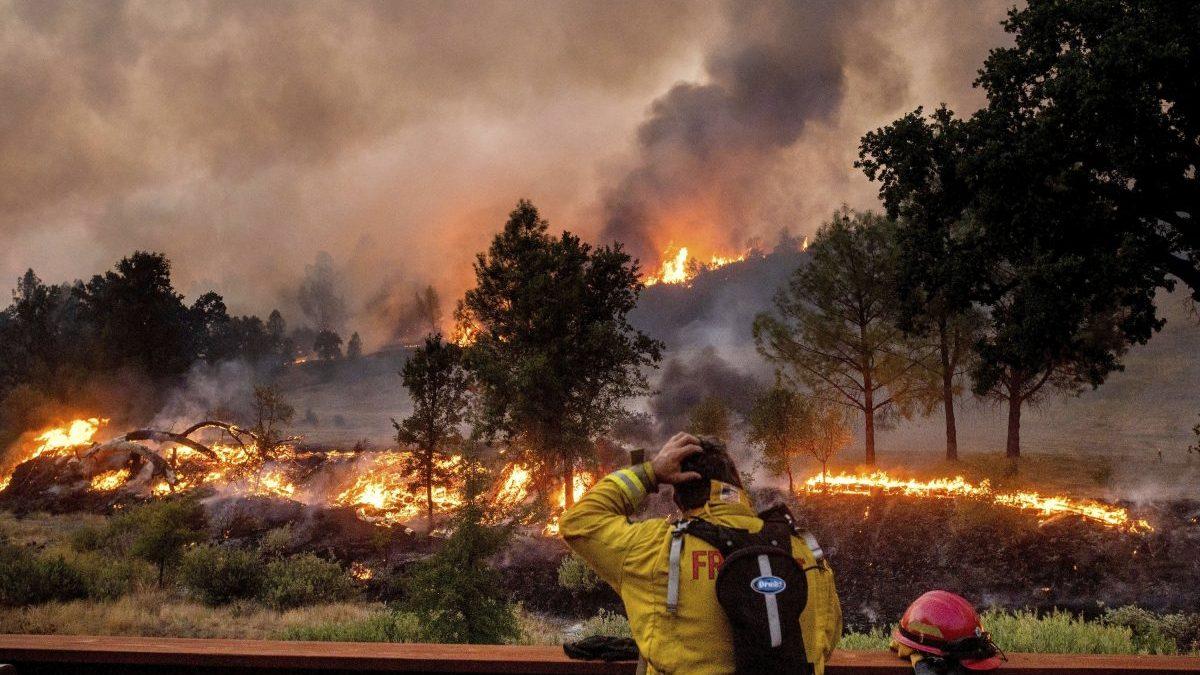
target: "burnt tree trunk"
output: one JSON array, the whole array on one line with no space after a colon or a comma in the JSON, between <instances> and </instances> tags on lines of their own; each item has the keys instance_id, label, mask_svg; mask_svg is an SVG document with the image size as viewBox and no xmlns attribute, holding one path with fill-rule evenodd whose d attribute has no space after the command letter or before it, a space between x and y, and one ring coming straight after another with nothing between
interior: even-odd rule
<instances>
[{"instance_id":1,"label":"burnt tree trunk","mask_svg":"<svg viewBox=\"0 0 1200 675\"><path fill-rule=\"evenodd\" d=\"M427 513L427 535L431 535L434 528L434 513L432 492L432 475L426 481Z\"/></svg>"},{"instance_id":2,"label":"burnt tree trunk","mask_svg":"<svg viewBox=\"0 0 1200 675\"><path fill-rule=\"evenodd\" d=\"M1007 432L1006 451L1006 457L1014 460L1020 458L1020 432L1021 410L1023 400L1019 392L1019 387L1010 388Z\"/></svg>"},{"instance_id":3,"label":"burnt tree trunk","mask_svg":"<svg viewBox=\"0 0 1200 675\"><path fill-rule=\"evenodd\" d=\"M796 491L794 481L793 472L789 461L786 468L786 471L788 479L789 489L789 493L794 496L796 495Z\"/></svg>"},{"instance_id":4,"label":"burnt tree trunk","mask_svg":"<svg viewBox=\"0 0 1200 675\"><path fill-rule=\"evenodd\" d=\"M572 462L568 460L565 464L564 471L564 504L565 508L569 508L574 505L573 486L573 466Z\"/></svg>"},{"instance_id":5,"label":"burnt tree trunk","mask_svg":"<svg viewBox=\"0 0 1200 675\"><path fill-rule=\"evenodd\" d=\"M940 347L942 383L942 391L945 421L946 443L946 460L951 461L958 461L958 455L953 387L954 367L951 361L949 342L947 333L948 329L946 320L942 319L939 324L940 334Z\"/></svg>"},{"instance_id":6,"label":"burnt tree trunk","mask_svg":"<svg viewBox=\"0 0 1200 675\"><path fill-rule=\"evenodd\" d=\"M872 385L870 374L866 373L864 379L864 414L865 464L874 465L876 461L874 413L875 409Z\"/></svg>"}]
</instances>

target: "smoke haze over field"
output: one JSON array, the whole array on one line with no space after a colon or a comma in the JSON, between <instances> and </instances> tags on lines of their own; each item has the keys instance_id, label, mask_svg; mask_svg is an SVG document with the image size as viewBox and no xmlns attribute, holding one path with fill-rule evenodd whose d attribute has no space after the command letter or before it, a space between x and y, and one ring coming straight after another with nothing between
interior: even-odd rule
<instances>
[{"instance_id":1,"label":"smoke haze over field","mask_svg":"<svg viewBox=\"0 0 1200 675\"><path fill-rule=\"evenodd\" d=\"M836 205L874 206L874 189L850 166L860 134L920 104L946 103L967 113L981 102L969 83L988 49L1006 40L998 24L1008 3L947 0L764 3L670 2L140 2L80 2L0 2L0 143L0 279L13 279L30 265L50 282L90 276L137 248L164 251L174 261L177 286L191 298L212 287L226 297L232 311L264 314L279 305L292 323L303 321L296 292L319 251L329 252L347 304L347 327L369 329L368 344L387 341L396 330L368 317L431 283L450 306L469 281L471 255L484 247L518 197L530 197L556 225L595 238L621 236L649 265L671 238L704 256L786 228L807 234Z\"/></svg>"}]
</instances>

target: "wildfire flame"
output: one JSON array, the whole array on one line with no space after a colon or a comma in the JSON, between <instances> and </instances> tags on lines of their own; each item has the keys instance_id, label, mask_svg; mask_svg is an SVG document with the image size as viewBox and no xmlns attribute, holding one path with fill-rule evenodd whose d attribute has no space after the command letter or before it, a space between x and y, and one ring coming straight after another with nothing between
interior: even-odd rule
<instances>
[{"instance_id":1,"label":"wildfire flame","mask_svg":"<svg viewBox=\"0 0 1200 675\"><path fill-rule=\"evenodd\" d=\"M351 563L350 568L350 574L356 579L363 581L371 579L374 575L373 570L365 564L356 561Z\"/></svg>"},{"instance_id":2,"label":"wildfire flame","mask_svg":"<svg viewBox=\"0 0 1200 675\"><path fill-rule=\"evenodd\" d=\"M842 474L831 476L816 475L807 479L802 486L808 492L867 495L878 492L937 499L967 498L989 500L994 504L1036 513L1043 521L1062 515L1075 515L1105 526L1134 533L1151 532L1154 528L1145 520L1132 518L1125 508L1090 500L1082 500L1060 495L1044 496L1034 492L995 492L987 479L975 484L958 475L952 478L938 478L926 481L895 478L883 471L866 474Z\"/></svg>"},{"instance_id":3,"label":"wildfire flame","mask_svg":"<svg viewBox=\"0 0 1200 675\"><path fill-rule=\"evenodd\" d=\"M101 473L93 477L90 483L91 489L98 491L106 492L114 490L124 485L130 475L130 470L127 468L122 468Z\"/></svg>"},{"instance_id":4,"label":"wildfire flame","mask_svg":"<svg viewBox=\"0 0 1200 675\"><path fill-rule=\"evenodd\" d=\"M16 455L0 477L0 490L6 488L12 477L12 471L17 465L44 455L55 456L67 454L75 448L90 444L99 429L110 421L106 418L91 417L76 419L62 425L45 429L33 438L33 444Z\"/></svg>"},{"instance_id":5,"label":"wildfire flame","mask_svg":"<svg viewBox=\"0 0 1200 675\"><path fill-rule=\"evenodd\" d=\"M297 487L283 471L271 462L263 466L255 445L214 444L208 447L219 457L216 463L201 453L185 446L174 449L174 461L184 463L177 468L178 480L173 486L164 481L156 483L150 492L158 497L204 485L225 484L245 494L293 498L297 492ZM295 449L286 445L278 451L276 461L294 459Z\"/></svg>"},{"instance_id":6,"label":"wildfire flame","mask_svg":"<svg viewBox=\"0 0 1200 675\"><path fill-rule=\"evenodd\" d=\"M252 490L257 491L260 493L276 496L291 497L295 494L296 488L282 471L274 470L263 472L257 476L257 480L253 484Z\"/></svg>"},{"instance_id":7,"label":"wildfire flame","mask_svg":"<svg viewBox=\"0 0 1200 675\"><path fill-rule=\"evenodd\" d=\"M478 331L478 327L473 324L465 324L456 328L451 338L451 342L460 347L468 347L476 342Z\"/></svg>"},{"instance_id":8,"label":"wildfire flame","mask_svg":"<svg viewBox=\"0 0 1200 675\"><path fill-rule=\"evenodd\" d=\"M401 468L408 456L396 453L378 453L348 489L344 490L334 498L334 504L353 507L361 518L370 522L398 525L414 519L425 511L424 492L412 489L412 478ZM434 510L440 512L461 506L461 499L453 489L444 485L435 485L433 489ZM439 462L439 470L452 471L461 464L461 458L456 456Z\"/></svg>"},{"instance_id":9,"label":"wildfire flame","mask_svg":"<svg viewBox=\"0 0 1200 675\"><path fill-rule=\"evenodd\" d=\"M595 481L594 476L588 472L581 471L574 473L572 483L572 493L573 501L578 501ZM558 510L543 529L543 534L547 536L557 536L559 532L559 516L566 506L563 494L559 489L556 506Z\"/></svg>"},{"instance_id":10,"label":"wildfire flame","mask_svg":"<svg viewBox=\"0 0 1200 675\"><path fill-rule=\"evenodd\" d=\"M647 276L643 281L645 286L650 286L661 283L668 284L689 284L702 269L716 269L737 262L746 260L748 253L730 256L712 255L708 263L703 263L690 257L688 246L675 249L673 245L664 251L664 260L658 272Z\"/></svg>"}]
</instances>

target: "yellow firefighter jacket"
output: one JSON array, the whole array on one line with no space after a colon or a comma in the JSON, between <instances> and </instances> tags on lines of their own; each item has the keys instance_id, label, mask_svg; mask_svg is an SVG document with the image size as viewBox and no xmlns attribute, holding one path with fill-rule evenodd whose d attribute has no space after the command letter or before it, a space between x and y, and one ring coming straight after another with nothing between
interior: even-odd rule
<instances>
[{"instance_id":1,"label":"yellow firefighter jacket","mask_svg":"<svg viewBox=\"0 0 1200 675\"><path fill-rule=\"evenodd\" d=\"M560 531L568 546L616 590L624 602L633 636L652 673L710 675L735 673L731 629L716 597L715 582L721 559L720 552L696 537L685 534L680 558L678 612L670 613L667 607L669 553L673 524L664 518L631 523L629 518L653 488L653 470L648 462L607 475L561 516ZM806 541L792 537L792 554L807 574L809 600L800 620L809 661L821 675L826 660L840 638L842 627L841 609L836 594L832 573L824 560L818 561ZM707 505L686 513L684 517L700 517L712 523L757 532L763 527L743 489L714 480Z\"/></svg>"}]
</instances>

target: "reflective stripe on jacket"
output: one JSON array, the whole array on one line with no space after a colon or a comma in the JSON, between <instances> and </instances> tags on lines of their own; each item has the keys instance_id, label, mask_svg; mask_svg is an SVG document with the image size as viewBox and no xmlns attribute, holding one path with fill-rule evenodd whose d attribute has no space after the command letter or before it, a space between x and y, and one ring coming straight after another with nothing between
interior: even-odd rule
<instances>
[{"instance_id":1,"label":"reflective stripe on jacket","mask_svg":"<svg viewBox=\"0 0 1200 675\"><path fill-rule=\"evenodd\" d=\"M668 563L672 524L661 518L631 523L629 516L636 511L652 488L652 467L647 463L616 471L602 479L560 518L560 532L571 549L584 560L622 597L633 635L652 673L715 675L735 672L730 627L716 598L715 579L722 559L718 551L696 537L685 535L680 560L679 608L674 614L667 611ZM841 609L828 565L815 559L812 551L801 538L791 537L792 554L806 572L808 584L808 604L800 619L808 657L820 674L842 631ZM742 489L713 480L709 501L703 507L686 513L685 517L700 517L715 524L758 532L763 526Z\"/></svg>"}]
</instances>

